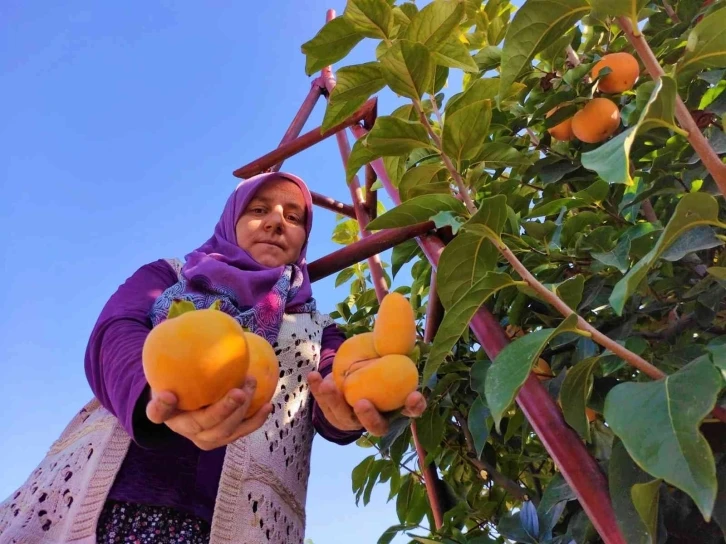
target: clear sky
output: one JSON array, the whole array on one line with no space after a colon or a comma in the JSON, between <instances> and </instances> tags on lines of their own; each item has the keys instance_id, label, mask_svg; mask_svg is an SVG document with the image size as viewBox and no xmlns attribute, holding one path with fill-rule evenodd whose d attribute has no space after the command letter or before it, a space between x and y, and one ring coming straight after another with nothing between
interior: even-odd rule
<instances>
[{"instance_id":1,"label":"clear sky","mask_svg":"<svg viewBox=\"0 0 726 544\"><path fill-rule=\"evenodd\" d=\"M0 501L22 483L72 416L91 396L83 371L83 356L89 333L106 299L137 267L162 257L182 257L209 236L225 201L237 182L231 171L275 147L310 87L300 46L324 24L326 8L343 11L345 0L270 0L262 2L203 2L160 1L94 2L87 0L42 3L5 0L0 5L0 176L3 197L0 227L3 274L0 325L0 392L4 405L0 426ZM369 452L356 446L340 447L315 439L308 503L308 536L317 544L338 544L354 533L356 542L375 542L383 530L397 522L393 503L386 505L387 487L375 490L372 505L356 508L350 482L350 470ZM287 162L284 168L301 176L315 190L349 202L344 172L333 138ZM329 211L317 210L310 254L312 260L338 248L330 240L334 217ZM314 285L321 310L330 312L346 292L335 290L332 278ZM348 63L373 59L372 47L358 47ZM397 104L394 97L383 96L379 105L381 113L390 112ZM321 100L307 128L320 123L324 106Z\"/></svg>"}]
</instances>

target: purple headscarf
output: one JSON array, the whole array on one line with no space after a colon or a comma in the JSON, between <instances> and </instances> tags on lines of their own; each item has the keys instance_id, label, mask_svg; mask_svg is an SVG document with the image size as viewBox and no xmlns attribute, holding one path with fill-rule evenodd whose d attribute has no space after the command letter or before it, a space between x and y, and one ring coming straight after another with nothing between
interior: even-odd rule
<instances>
[{"instance_id":1,"label":"purple headscarf","mask_svg":"<svg viewBox=\"0 0 726 544\"><path fill-rule=\"evenodd\" d=\"M311 194L303 181L293 174L272 172L260 174L240 183L228 199L212 237L200 247L187 255L185 264L182 269L182 279L163 293L152 307L151 318L154 325L164 320L174 299L192 301L198 309L207 308L216 301L220 300L220 309L236 318L242 325L263 336L271 343L276 341L284 313L304 313L316 311L307 268L306 251L311 230L313 209ZM292 181L301 189L306 207L306 239L296 263L275 267L268 267L257 262L248 252L237 245L236 232L236 223L256 193L264 183L281 179Z\"/></svg>"}]
</instances>

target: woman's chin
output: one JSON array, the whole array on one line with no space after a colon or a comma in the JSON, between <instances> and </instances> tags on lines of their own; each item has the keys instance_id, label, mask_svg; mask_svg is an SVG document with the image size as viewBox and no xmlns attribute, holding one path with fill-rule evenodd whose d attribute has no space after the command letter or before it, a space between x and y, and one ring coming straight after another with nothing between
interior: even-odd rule
<instances>
[{"instance_id":1,"label":"woman's chin","mask_svg":"<svg viewBox=\"0 0 726 544\"><path fill-rule=\"evenodd\" d=\"M255 260L260 264L271 268L275 268L286 264L284 260L268 254L266 255L252 255Z\"/></svg>"}]
</instances>

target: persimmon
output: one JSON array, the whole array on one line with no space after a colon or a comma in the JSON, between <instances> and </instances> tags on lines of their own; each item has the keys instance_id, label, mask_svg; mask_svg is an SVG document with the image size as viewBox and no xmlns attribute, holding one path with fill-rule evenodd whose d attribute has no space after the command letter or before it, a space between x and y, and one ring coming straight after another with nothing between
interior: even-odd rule
<instances>
[{"instance_id":1,"label":"persimmon","mask_svg":"<svg viewBox=\"0 0 726 544\"><path fill-rule=\"evenodd\" d=\"M547 129L553 138L562 141L569 141L573 139L572 122L572 117L569 117L551 128ZM546 117L547 119L563 106L556 106L547 112Z\"/></svg>"},{"instance_id":2,"label":"persimmon","mask_svg":"<svg viewBox=\"0 0 726 544\"><path fill-rule=\"evenodd\" d=\"M142 365L148 384L155 390L168 390L176 395L180 410L195 410L220 400L229 390L244 385L250 362L250 347L243 328L234 318L217 309L202 309L183 312L160 323L147 335L142 352Z\"/></svg>"},{"instance_id":3,"label":"persimmon","mask_svg":"<svg viewBox=\"0 0 726 544\"><path fill-rule=\"evenodd\" d=\"M350 367L344 386L344 396L348 404L352 406L361 399L368 399L380 412L388 412L403 407L406 399L411 392L415 391L418 385L418 371L412 360L405 355L391 354L373 360L356 363Z\"/></svg>"},{"instance_id":4,"label":"persimmon","mask_svg":"<svg viewBox=\"0 0 726 544\"><path fill-rule=\"evenodd\" d=\"M347 403L352 406L361 399L368 399L380 412L389 412L403 407L409 394L417 389L419 379L418 370L412 359L408 355L414 350L416 339L415 319L411 306L403 296L397 293L389 293L382 301L372 332L362 333L348 338L339 348L334 358L332 374L337 388L342 392Z\"/></svg>"},{"instance_id":5,"label":"persimmon","mask_svg":"<svg viewBox=\"0 0 726 544\"><path fill-rule=\"evenodd\" d=\"M378 355L400 354L405 355L411 353L415 346L416 340L416 328L414 312L408 300L398 292L391 292L382 299L373 330L373 341Z\"/></svg>"},{"instance_id":6,"label":"persimmon","mask_svg":"<svg viewBox=\"0 0 726 544\"><path fill-rule=\"evenodd\" d=\"M553 377L550 365L549 365L545 359L539 358L536 364L533 369L534 373L540 381L544 381L549 379Z\"/></svg>"},{"instance_id":7,"label":"persimmon","mask_svg":"<svg viewBox=\"0 0 726 544\"><path fill-rule=\"evenodd\" d=\"M632 89L639 77L640 69L637 59L632 54L625 52L609 53L604 56L595 64L591 70L591 76L593 79L597 77L603 68L610 68L611 72L603 76L598 82L598 89L603 92L608 93L620 93Z\"/></svg>"},{"instance_id":8,"label":"persimmon","mask_svg":"<svg viewBox=\"0 0 726 544\"><path fill-rule=\"evenodd\" d=\"M271 400L276 390L279 379L279 362L273 348L265 338L252 332L246 332L245 337L249 347L249 366L247 374L256 377L257 386L246 414L246 418L251 417L265 404Z\"/></svg>"},{"instance_id":9,"label":"persimmon","mask_svg":"<svg viewBox=\"0 0 726 544\"><path fill-rule=\"evenodd\" d=\"M572 129L575 137L584 142L589 143L597 143L606 139L616 131L620 124L620 112L616 104L607 98L598 97L588 101L583 108L576 113L572 119Z\"/></svg>"},{"instance_id":10,"label":"persimmon","mask_svg":"<svg viewBox=\"0 0 726 544\"><path fill-rule=\"evenodd\" d=\"M332 374L337 388L342 392L344 389L344 382L352 365L360 362L378 359L380 356L376 350L374 344L372 331L352 336L342 343L335 354Z\"/></svg>"}]
</instances>

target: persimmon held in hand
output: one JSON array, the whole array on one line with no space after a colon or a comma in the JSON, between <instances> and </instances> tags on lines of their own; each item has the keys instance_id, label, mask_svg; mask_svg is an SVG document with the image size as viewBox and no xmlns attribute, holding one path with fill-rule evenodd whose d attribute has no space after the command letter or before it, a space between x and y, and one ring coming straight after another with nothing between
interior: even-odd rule
<instances>
[{"instance_id":1,"label":"persimmon held in hand","mask_svg":"<svg viewBox=\"0 0 726 544\"><path fill-rule=\"evenodd\" d=\"M347 339L339 348L333 361L333 378L337 387L342 393L347 403L352 406L361 399L368 399L380 412L389 412L403 407L409 394L417 389L419 377L417 367L408 356L414 349L416 338L416 326L413 311L404 296L394 292L384 297L372 332L358 334Z\"/></svg>"},{"instance_id":2,"label":"persimmon held in hand","mask_svg":"<svg viewBox=\"0 0 726 544\"><path fill-rule=\"evenodd\" d=\"M246 332L245 337L248 343L250 356L248 374L256 378L257 385L246 415L245 419L254 415L262 406L271 401L275 393L279 379L279 362L273 348L265 338L252 332Z\"/></svg>"},{"instance_id":3,"label":"persimmon held in hand","mask_svg":"<svg viewBox=\"0 0 726 544\"><path fill-rule=\"evenodd\" d=\"M398 292L391 292L385 296L381 302L373 332L373 341L378 355L385 355L396 354L407 355L414 349L416 340L416 328L414 312L408 300Z\"/></svg>"},{"instance_id":4,"label":"persimmon held in hand","mask_svg":"<svg viewBox=\"0 0 726 544\"><path fill-rule=\"evenodd\" d=\"M142 357L143 368L148 384L155 390L168 390L176 395L180 410L195 410L218 401L233 388L241 387L245 382L250 360L249 347L243 328L234 318L223 312L215 309L185 311L158 324L148 335L143 346Z\"/></svg>"},{"instance_id":5,"label":"persimmon held in hand","mask_svg":"<svg viewBox=\"0 0 726 544\"><path fill-rule=\"evenodd\" d=\"M279 380L279 364L273 348L265 338L247 331L232 317L214 307L198 310L190 302L174 302L166 320L156 326L148 335L143 346L142 361L145 377L153 390L169 390L177 396L179 410L192 411L217 402L232 389L242 387L248 375L253 375L258 383L245 417L250 417L273 397Z\"/></svg>"}]
</instances>

